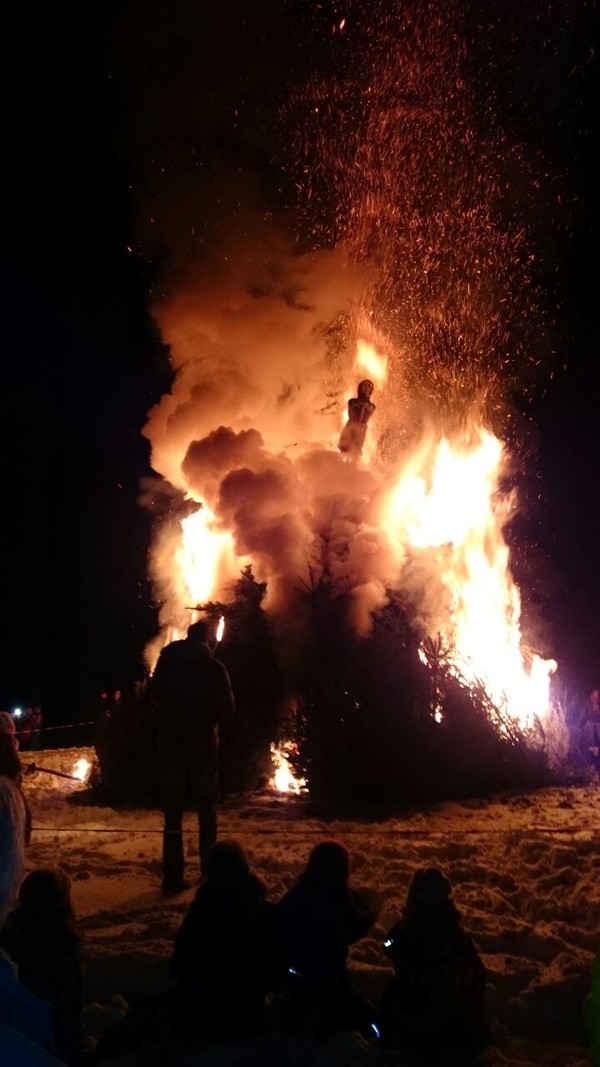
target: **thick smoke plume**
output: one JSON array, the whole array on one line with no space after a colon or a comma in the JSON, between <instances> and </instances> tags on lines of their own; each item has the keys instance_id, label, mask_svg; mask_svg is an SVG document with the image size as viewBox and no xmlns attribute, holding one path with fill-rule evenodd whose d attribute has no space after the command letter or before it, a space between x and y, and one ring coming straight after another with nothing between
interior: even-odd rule
<instances>
[{"instance_id":1,"label":"thick smoke plume","mask_svg":"<svg viewBox=\"0 0 600 1067\"><path fill-rule=\"evenodd\" d=\"M378 496L384 482L383 474L348 461L336 450L347 398L355 390L357 373L353 367L359 297L364 287L365 273L337 251L314 255L282 256L265 263L260 249L245 248L233 264L226 264L219 275L197 267L156 310L163 336L169 341L175 377L172 390L151 413L145 431L152 443L152 467L187 497L209 506L222 529L232 532L236 571L222 573L218 594L224 595L242 560L250 559L257 579L268 581L267 607L285 629L296 616L293 606L298 586L324 578L336 593L352 594L352 618L359 632L367 632L371 611L385 602L385 585L398 575L400 562L377 521ZM167 550L163 577L156 573L163 596L169 596L170 568Z\"/></svg>"}]
</instances>

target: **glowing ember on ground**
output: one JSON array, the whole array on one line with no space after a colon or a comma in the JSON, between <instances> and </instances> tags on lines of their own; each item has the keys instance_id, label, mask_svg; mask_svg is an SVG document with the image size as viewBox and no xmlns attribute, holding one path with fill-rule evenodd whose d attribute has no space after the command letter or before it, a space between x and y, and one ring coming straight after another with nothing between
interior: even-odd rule
<instances>
[{"instance_id":1,"label":"glowing ember on ground","mask_svg":"<svg viewBox=\"0 0 600 1067\"><path fill-rule=\"evenodd\" d=\"M82 781L86 780L91 768L91 763L86 759L82 758L77 760L72 771L73 776Z\"/></svg>"},{"instance_id":2,"label":"glowing ember on ground","mask_svg":"<svg viewBox=\"0 0 600 1067\"><path fill-rule=\"evenodd\" d=\"M278 746L272 743L270 749L273 768L273 774L270 782L271 788L282 793L292 793L299 794L307 788L305 779L295 777L290 761L290 756L294 751L294 742L284 741Z\"/></svg>"}]
</instances>

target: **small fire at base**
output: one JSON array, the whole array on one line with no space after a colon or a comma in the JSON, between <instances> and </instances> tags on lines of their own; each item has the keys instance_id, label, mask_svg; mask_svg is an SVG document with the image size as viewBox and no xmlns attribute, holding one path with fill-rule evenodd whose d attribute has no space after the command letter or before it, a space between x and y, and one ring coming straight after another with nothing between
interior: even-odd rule
<instances>
[{"instance_id":1,"label":"small fire at base","mask_svg":"<svg viewBox=\"0 0 600 1067\"><path fill-rule=\"evenodd\" d=\"M295 751L295 744L291 741L284 741L277 746L272 742L270 750L273 767L273 774L269 784L271 788L280 793L299 794L306 790L307 784L305 779L296 777L290 762L290 757Z\"/></svg>"}]
</instances>

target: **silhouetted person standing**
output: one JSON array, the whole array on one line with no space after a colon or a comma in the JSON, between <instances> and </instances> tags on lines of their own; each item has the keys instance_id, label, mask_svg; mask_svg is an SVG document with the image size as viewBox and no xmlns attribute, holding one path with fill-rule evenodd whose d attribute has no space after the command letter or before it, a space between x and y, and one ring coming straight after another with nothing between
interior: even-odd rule
<instances>
[{"instance_id":1,"label":"silhouetted person standing","mask_svg":"<svg viewBox=\"0 0 600 1067\"><path fill-rule=\"evenodd\" d=\"M234 715L234 702L229 677L223 664L213 658L208 646L209 632L206 622L200 621L190 626L185 640L173 642L161 652L152 680L152 697L159 712L158 729L158 755L159 779L164 817L163 856L163 892L174 893L185 888L182 828L183 815L187 806L193 805L197 809L199 824L199 849L202 866L208 851L216 841L217 831L216 805L218 789L219 724Z\"/></svg>"}]
</instances>

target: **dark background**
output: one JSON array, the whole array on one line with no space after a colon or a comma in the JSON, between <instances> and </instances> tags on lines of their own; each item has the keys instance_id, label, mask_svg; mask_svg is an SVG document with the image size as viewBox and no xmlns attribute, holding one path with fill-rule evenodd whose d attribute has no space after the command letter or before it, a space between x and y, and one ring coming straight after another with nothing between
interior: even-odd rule
<instances>
[{"instance_id":1,"label":"dark background","mask_svg":"<svg viewBox=\"0 0 600 1067\"><path fill-rule=\"evenodd\" d=\"M1 443L4 475L0 549L1 586L0 707L41 701L51 721L85 718L99 687L124 687L140 675L142 646L155 631L155 615L146 575L150 520L137 503L140 477L148 472L148 447L140 432L148 409L169 386L168 360L148 316L149 297L164 267L164 248L147 231L153 201L160 211L160 174L170 181L184 147L197 149L204 166L218 174L220 160L253 168L274 199L287 193L270 155L269 130L253 130L251 120L228 124L232 106L262 96L315 61L341 4L261 0L213 3L10 3L4 18L6 88L4 145L7 170ZM530 508L514 535L534 544L548 564L540 598L555 654L571 687L585 691L600 675L598 504L600 473L598 434L598 112L597 7L585 2L538 5L542 20L498 1L497 61L487 72L496 81L503 121L536 153L540 147L563 180L574 209L549 234L560 302L558 354L552 377L525 408L538 428ZM561 47L547 52L540 25L561 19Z\"/></svg>"}]
</instances>

